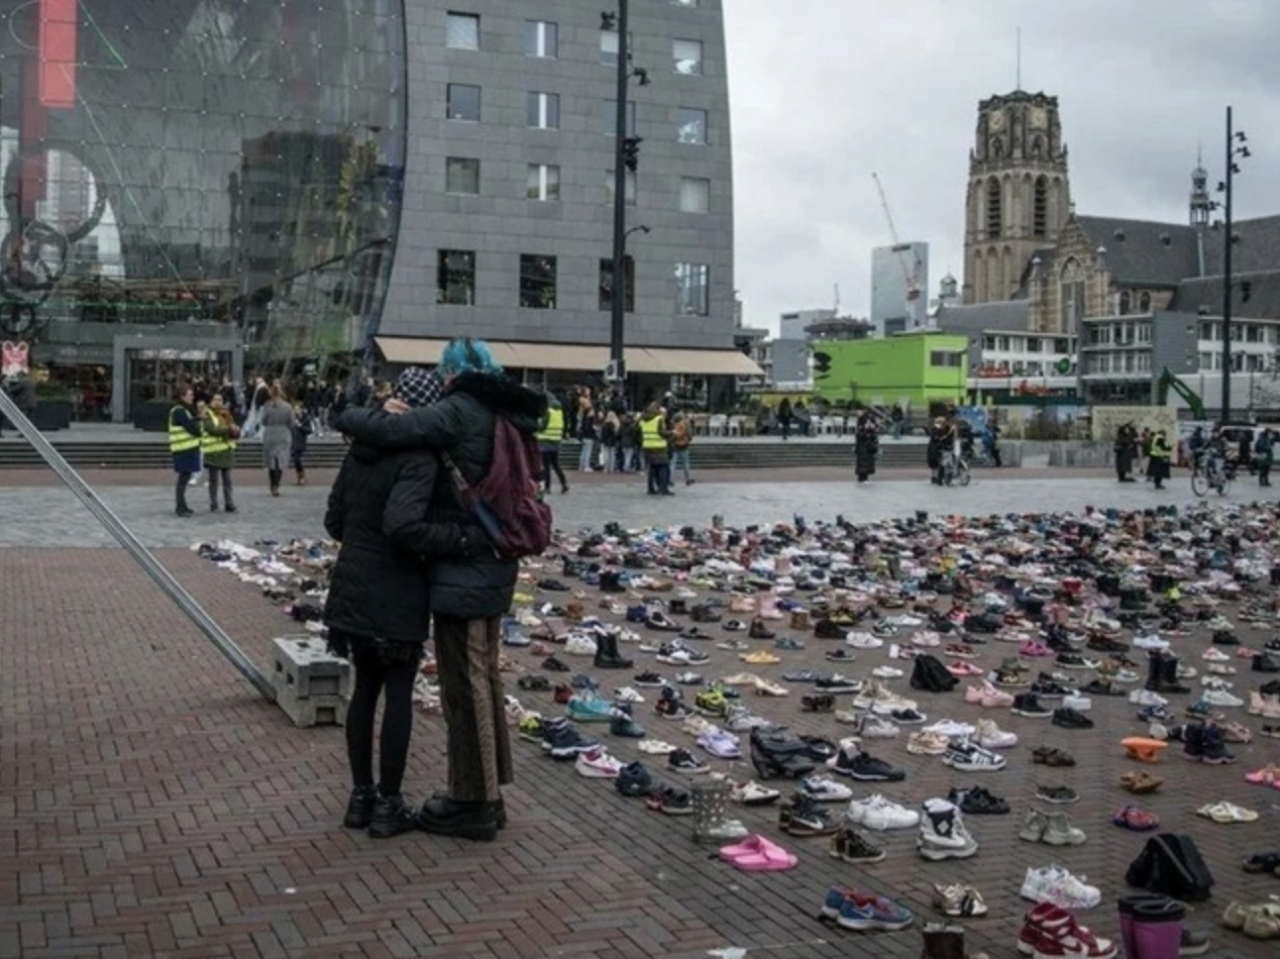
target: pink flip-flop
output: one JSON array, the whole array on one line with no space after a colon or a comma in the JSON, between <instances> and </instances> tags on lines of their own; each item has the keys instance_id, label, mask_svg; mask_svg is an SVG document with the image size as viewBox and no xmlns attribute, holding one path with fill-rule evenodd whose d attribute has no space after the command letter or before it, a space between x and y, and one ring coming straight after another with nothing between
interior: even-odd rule
<instances>
[{"instance_id":1,"label":"pink flip-flop","mask_svg":"<svg viewBox=\"0 0 1280 959\"><path fill-rule=\"evenodd\" d=\"M742 871L783 871L795 868L798 864L798 858L781 847L762 838L759 852L739 856L731 860L733 866Z\"/></svg>"},{"instance_id":2,"label":"pink flip-flop","mask_svg":"<svg viewBox=\"0 0 1280 959\"><path fill-rule=\"evenodd\" d=\"M1251 784L1268 785L1274 786L1280 789L1280 771L1274 765L1269 765L1249 773L1244 776L1245 780Z\"/></svg>"},{"instance_id":3,"label":"pink flip-flop","mask_svg":"<svg viewBox=\"0 0 1280 959\"><path fill-rule=\"evenodd\" d=\"M758 834L753 834L740 842L722 847L719 851L719 858L724 861L731 862L742 856L759 854L763 845L768 841Z\"/></svg>"}]
</instances>

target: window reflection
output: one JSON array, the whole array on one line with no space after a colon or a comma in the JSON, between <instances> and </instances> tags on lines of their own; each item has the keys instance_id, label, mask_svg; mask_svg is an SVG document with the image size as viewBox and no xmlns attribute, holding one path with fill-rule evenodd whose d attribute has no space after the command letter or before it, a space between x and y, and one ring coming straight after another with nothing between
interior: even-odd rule
<instances>
[{"instance_id":1,"label":"window reflection","mask_svg":"<svg viewBox=\"0 0 1280 959\"><path fill-rule=\"evenodd\" d=\"M0 211L0 327L43 342L77 341L70 322L241 325L255 358L273 361L359 349L381 307L400 210L404 148L404 27L398 0L250 3L230 0L80 0L82 12L72 34L53 45L39 24L39 4L5 4L0 13L0 164L4 193ZM62 61L64 81L59 100L40 80L42 65Z\"/></svg>"}]
</instances>

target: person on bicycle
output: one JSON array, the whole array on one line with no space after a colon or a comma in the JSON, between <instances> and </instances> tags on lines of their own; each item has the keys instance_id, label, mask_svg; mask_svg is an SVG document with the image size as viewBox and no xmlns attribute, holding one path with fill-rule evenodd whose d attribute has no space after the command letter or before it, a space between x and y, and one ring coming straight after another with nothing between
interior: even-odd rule
<instances>
[{"instance_id":1,"label":"person on bicycle","mask_svg":"<svg viewBox=\"0 0 1280 959\"><path fill-rule=\"evenodd\" d=\"M946 456L954 451L955 435L954 425L946 416L939 416L934 421L929 434L927 449L927 461L932 473L931 482L935 485L945 485Z\"/></svg>"}]
</instances>

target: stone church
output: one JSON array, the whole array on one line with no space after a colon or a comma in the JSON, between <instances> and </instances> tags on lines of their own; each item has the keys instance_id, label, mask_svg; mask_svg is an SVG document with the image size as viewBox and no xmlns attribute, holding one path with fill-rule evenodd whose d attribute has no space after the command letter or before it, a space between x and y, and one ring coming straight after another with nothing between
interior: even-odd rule
<instances>
[{"instance_id":1,"label":"stone church","mask_svg":"<svg viewBox=\"0 0 1280 959\"><path fill-rule=\"evenodd\" d=\"M1167 223L1076 214L1071 196L1067 153L1056 96L1018 91L980 101L967 190L963 307L942 309L975 321L987 310L964 308L1004 304L990 313L1005 329L1017 311L1018 328L1049 334L1075 332L1081 319L1169 310L1204 315L1222 315L1224 231L1214 222L1208 172L1198 165L1192 172L1187 222ZM1280 318L1280 215L1233 222L1233 315L1243 318Z\"/></svg>"}]
</instances>

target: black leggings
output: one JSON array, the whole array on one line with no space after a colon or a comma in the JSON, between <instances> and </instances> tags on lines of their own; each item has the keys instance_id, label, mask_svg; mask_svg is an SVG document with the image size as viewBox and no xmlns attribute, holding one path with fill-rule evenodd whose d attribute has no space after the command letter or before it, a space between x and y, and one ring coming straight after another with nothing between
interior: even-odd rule
<instances>
[{"instance_id":1,"label":"black leggings","mask_svg":"<svg viewBox=\"0 0 1280 959\"><path fill-rule=\"evenodd\" d=\"M373 727L379 695L385 690L384 707L380 737L378 790L387 797L399 795L404 776L412 728L412 696L419 661L389 662L368 642L352 642L351 659L356 672L354 688L348 710L346 725L346 740L353 787L373 786Z\"/></svg>"},{"instance_id":2,"label":"black leggings","mask_svg":"<svg viewBox=\"0 0 1280 959\"><path fill-rule=\"evenodd\" d=\"M546 489L550 491L552 472L558 478L562 488L568 489L567 480L560 463L559 450L546 450L541 453L544 465L543 484Z\"/></svg>"}]
</instances>

